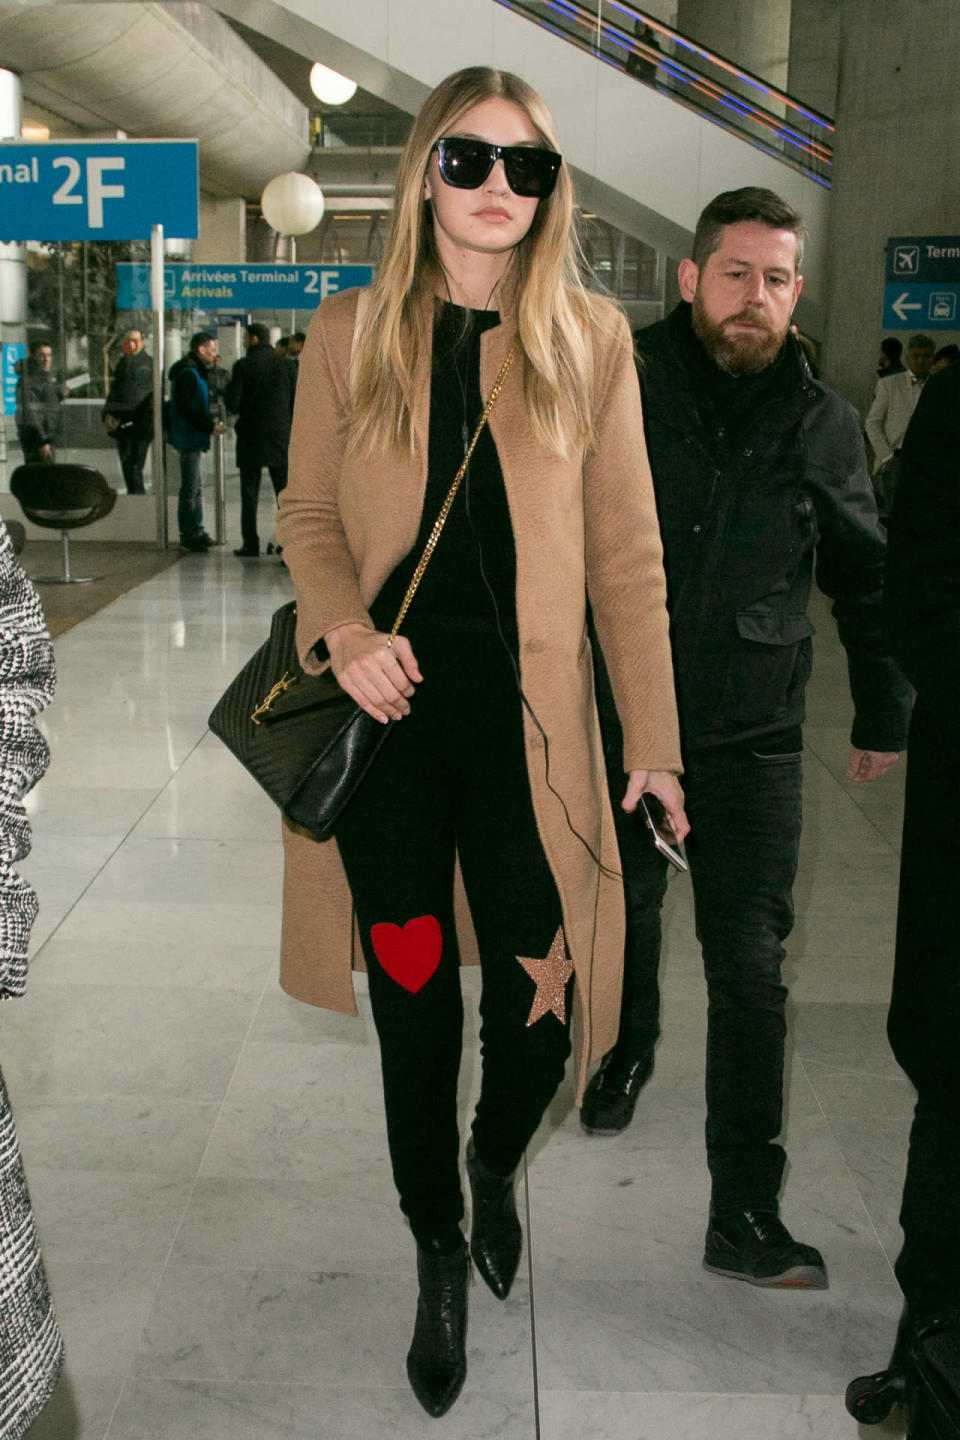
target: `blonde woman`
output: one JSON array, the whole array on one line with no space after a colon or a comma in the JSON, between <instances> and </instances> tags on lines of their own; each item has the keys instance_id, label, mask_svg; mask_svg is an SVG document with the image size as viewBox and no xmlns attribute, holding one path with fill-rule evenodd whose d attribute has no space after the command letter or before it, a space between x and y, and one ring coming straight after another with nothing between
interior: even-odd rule
<instances>
[{"instance_id":1,"label":"blonde woman","mask_svg":"<svg viewBox=\"0 0 960 1440\"><path fill-rule=\"evenodd\" d=\"M490 1290L505 1299L517 1271L523 1241L514 1203L514 1171L563 1075L573 1017L579 1092L587 1065L613 1044L619 1008L623 921L616 843L605 791L584 610L589 597L626 735L625 807L632 810L645 790L660 796L677 836L686 832L660 548L629 331L614 305L584 290L576 265L571 184L546 107L529 85L507 73L473 67L447 78L425 102L401 159L388 251L372 289L332 297L317 312L301 360L288 487L281 497L279 536L298 596L298 646L306 669L330 663L341 686L380 722L399 721L327 845L287 829L283 986L311 1003L355 1010L349 974L351 899L381 1051L390 1154L401 1206L417 1240L420 1295L407 1369L414 1393L432 1416L450 1408L464 1383L467 1275L456 1102L463 1013L458 968L461 958L480 960L482 1083L466 1159L472 1195L471 1255ZM515 356L396 643L388 633L431 528L510 350Z\"/></svg>"}]
</instances>

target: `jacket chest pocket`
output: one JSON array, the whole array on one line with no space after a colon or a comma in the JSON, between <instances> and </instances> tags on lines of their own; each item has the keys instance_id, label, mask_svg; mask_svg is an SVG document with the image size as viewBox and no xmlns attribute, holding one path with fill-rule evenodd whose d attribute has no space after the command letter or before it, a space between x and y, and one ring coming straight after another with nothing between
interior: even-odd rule
<instances>
[{"instance_id":1,"label":"jacket chest pocket","mask_svg":"<svg viewBox=\"0 0 960 1440\"><path fill-rule=\"evenodd\" d=\"M811 670L813 626L805 613L785 611L769 606L753 606L737 613L735 619L736 633L731 642L726 678L717 712L724 727L734 730L782 721L792 723L799 718L798 707Z\"/></svg>"}]
</instances>

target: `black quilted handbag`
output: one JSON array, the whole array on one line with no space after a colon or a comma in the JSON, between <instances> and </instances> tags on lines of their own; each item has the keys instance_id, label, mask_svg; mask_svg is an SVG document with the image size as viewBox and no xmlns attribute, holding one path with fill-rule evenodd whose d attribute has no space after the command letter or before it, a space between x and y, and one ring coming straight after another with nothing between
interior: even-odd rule
<instances>
[{"instance_id":1,"label":"black quilted handbag","mask_svg":"<svg viewBox=\"0 0 960 1440\"><path fill-rule=\"evenodd\" d=\"M302 672L295 648L296 604L290 601L274 614L269 637L237 675L209 716L210 729L224 742L291 822L314 832L327 833L359 785L392 728L368 716L339 685L329 669L319 676Z\"/></svg>"},{"instance_id":2,"label":"black quilted handbag","mask_svg":"<svg viewBox=\"0 0 960 1440\"><path fill-rule=\"evenodd\" d=\"M301 669L295 646L296 602L289 602L274 613L269 637L235 677L210 714L209 726L280 808L288 821L317 835L332 834L335 823L369 771L394 726L374 720L339 686L331 670L312 676ZM428 538L391 631L390 644L395 639L428 564L476 444L515 357L515 347L511 345L467 451Z\"/></svg>"}]
</instances>

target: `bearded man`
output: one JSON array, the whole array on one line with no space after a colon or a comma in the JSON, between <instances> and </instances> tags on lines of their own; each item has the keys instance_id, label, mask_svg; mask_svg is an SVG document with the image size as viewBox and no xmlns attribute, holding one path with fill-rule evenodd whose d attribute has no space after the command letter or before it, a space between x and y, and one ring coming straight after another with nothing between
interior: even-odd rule
<instances>
[{"instance_id":1,"label":"bearded man","mask_svg":"<svg viewBox=\"0 0 960 1440\"><path fill-rule=\"evenodd\" d=\"M684 756L684 787L691 830L687 845L708 993L706 1144L712 1195L703 1265L714 1272L764 1286L823 1288L828 1282L821 1252L794 1240L778 1216L785 1152L780 1143L786 991L781 982L782 945L793 924L792 894L801 824L801 731L813 629L806 612L815 560L818 585L830 596L848 660L855 711L848 776L857 781L875 781L896 760L905 740L911 692L884 647L880 613L884 547L856 413L842 398L813 376L789 326L801 288L803 225L797 212L770 191L750 188L716 196L699 218L691 257L678 267L682 301L667 319L637 335L651 461L664 546ZM652 1071L659 1026L660 913L668 866L646 830L620 808L624 788L620 733L609 689L599 665L598 687L609 780L618 827L627 910L624 994L619 1039L587 1090L580 1120L589 1134L616 1134L629 1124L640 1089Z\"/></svg>"}]
</instances>

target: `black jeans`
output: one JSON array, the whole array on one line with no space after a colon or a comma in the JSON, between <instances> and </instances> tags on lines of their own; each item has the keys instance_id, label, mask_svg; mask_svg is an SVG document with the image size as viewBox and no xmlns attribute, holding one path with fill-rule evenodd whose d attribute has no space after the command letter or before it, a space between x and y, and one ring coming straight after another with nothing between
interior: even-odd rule
<instances>
[{"instance_id":1,"label":"black jeans","mask_svg":"<svg viewBox=\"0 0 960 1440\"><path fill-rule=\"evenodd\" d=\"M123 476L128 494L144 494L143 468L150 445L150 438L134 434L131 430L121 430L116 431L114 438L116 442Z\"/></svg>"},{"instance_id":2,"label":"black jeans","mask_svg":"<svg viewBox=\"0 0 960 1440\"><path fill-rule=\"evenodd\" d=\"M549 1012L528 1026L536 986L516 957L545 958L562 923L559 896L539 838L526 771L521 705L508 652L487 622L430 622L404 626L425 679L411 701L411 714L397 724L369 776L337 825L336 839L353 895L368 973L372 1010L380 1042L390 1155L402 1209L421 1242L458 1224L464 1214L459 1171L457 1087L462 1045L463 1011L453 907L454 860L458 855L481 957L481 1084L473 1131L477 1152L487 1166L503 1174L515 1169L561 1079L570 1047L568 1035L572 981L567 983L566 1024Z\"/></svg>"},{"instance_id":3,"label":"black jeans","mask_svg":"<svg viewBox=\"0 0 960 1440\"><path fill-rule=\"evenodd\" d=\"M907 1301L918 1314L960 1306L960 1018L960 847L954 798L960 789L960 732L955 715L946 720L928 707L921 692L911 720L903 832L895 968L888 1028L894 1054L918 1091L900 1218L905 1242L894 1269Z\"/></svg>"},{"instance_id":4,"label":"black jeans","mask_svg":"<svg viewBox=\"0 0 960 1440\"><path fill-rule=\"evenodd\" d=\"M243 548L250 550L259 550L259 540L257 522L257 514L261 480L262 466L240 466L241 503L241 535ZM286 487L288 470L287 465L267 466L276 497Z\"/></svg>"},{"instance_id":5,"label":"black jeans","mask_svg":"<svg viewBox=\"0 0 960 1440\"><path fill-rule=\"evenodd\" d=\"M786 990L781 983L782 944L793 926L792 888L796 872L801 824L801 754L758 754L745 744L689 754L682 782L692 831L685 846L694 890L697 933L702 949L708 993L708 1034L706 1064L706 1141L714 1211L776 1205L786 1154L776 1140L781 1130ZM627 1056L652 1048L660 1033L659 961L661 937L660 910L666 887L667 862L658 854L642 822L619 809L625 785L620 742L605 723L608 774L622 860L627 917L624 989L618 1049Z\"/></svg>"}]
</instances>

